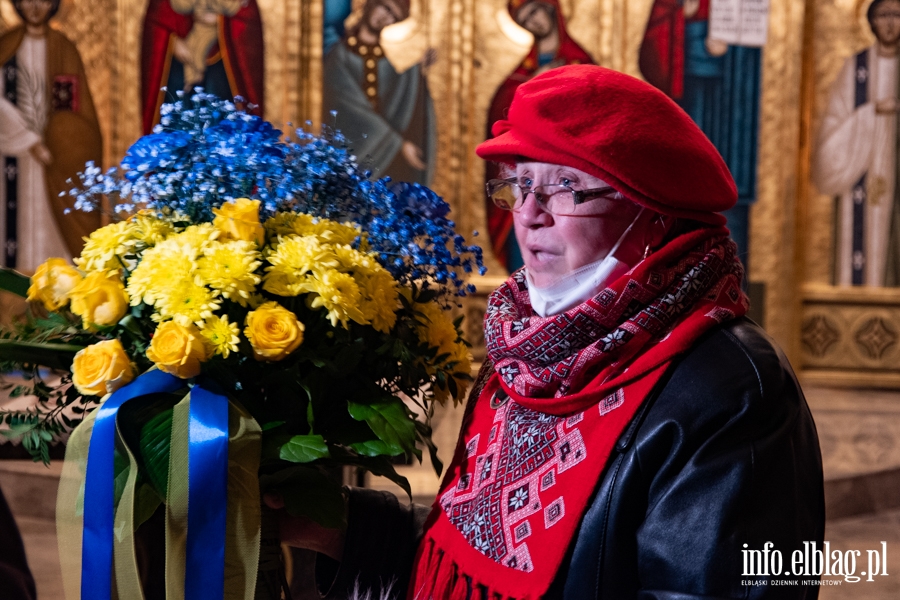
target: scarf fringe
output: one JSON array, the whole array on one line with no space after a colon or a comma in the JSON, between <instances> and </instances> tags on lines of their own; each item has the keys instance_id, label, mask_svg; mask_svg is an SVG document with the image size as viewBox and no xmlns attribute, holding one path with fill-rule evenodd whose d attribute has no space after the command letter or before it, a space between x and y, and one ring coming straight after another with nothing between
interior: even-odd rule
<instances>
[{"instance_id":1,"label":"scarf fringe","mask_svg":"<svg viewBox=\"0 0 900 600\"><path fill-rule=\"evenodd\" d=\"M461 600L471 597L472 600L536 600L529 596L514 597L492 588L490 585L461 570L458 564L450 558L447 553L440 549L432 538L428 537L423 542L424 551L417 562L417 567L407 600ZM469 588L473 591L469 597Z\"/></svg>"}]
</instances>

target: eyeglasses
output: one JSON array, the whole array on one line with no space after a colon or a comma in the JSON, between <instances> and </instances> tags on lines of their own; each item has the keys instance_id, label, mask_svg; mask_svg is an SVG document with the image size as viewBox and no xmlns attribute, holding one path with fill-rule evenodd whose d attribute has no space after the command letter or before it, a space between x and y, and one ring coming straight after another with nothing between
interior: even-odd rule
<instances>
[{"instance_id":1,"label":"eyeglasses","mask_svg":"<svg viewBox=\"0 0 900 600\"><path fill-rule=\"evenodd\" d=\"M533 188L524 188L518 184L515 178L509 179L493 179L487 182L486 189L488 195L496 206L502 209L517 212L523 207L526 198L529 193L533 194L538 205L541 209L554 215L561 216L571 215L576 212L577 206L597 197L615 197L621 195L611 185L587 190L575 190L563 184L550 184L540 185Z\"/></svg>"}]
</instances>

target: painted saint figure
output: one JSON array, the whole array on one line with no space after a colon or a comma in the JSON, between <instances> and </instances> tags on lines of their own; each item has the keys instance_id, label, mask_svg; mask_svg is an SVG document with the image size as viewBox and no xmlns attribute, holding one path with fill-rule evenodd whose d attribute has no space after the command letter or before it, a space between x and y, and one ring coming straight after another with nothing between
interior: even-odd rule
<instances>
[{"instance_id":1,"label":"painted saint figure","mask_svg":"<svg viewBox=\"0 0 900 600\"><path fill-rule=\"evenodd\" d=\"M555 67L574 64L593 64L593 59L568 34L558 0L510 0L508 10L515 21L534 36L535 41L529 53L522 62L507 78L494 95L489 110L487 129L487 140L492 137L491 129L496 121L504 119L517 87L537 75ZM493 250L499 262L511 272L523 266L522 256L512 232L512 213L496 207L488 198L486 202L489 233ZM488 162L486 166L485 182L500 177L499 165Z\"/></svg>"},{"instance_id":2,"label":"painted saint figure","mask_svg":"<svg viewBox=\"0 0 900 600\"><path fill-rule=\"evenodd\" d=\"M249 104L255 105L253 113L264 114L264 59L261 15L256 0L150 0L145 16L142 38L142 103L143 133L148 134L159 119L159 109L164 102L173 100L176 90L190 91L197 85L225 100L240 96Z\"/></svg>"},{"instance_id":3,"label":"painted saint figure","mask_svg":"<svg viewBox=\"0 0 900 600\"><path fill-rule=\"evenodd\" d=\"M900 0L873 0L867 11L868 22L876 38L875 44L847 59L832 86L826 111L822 120L814 161L814 181L821 192L836 195L837 221L835 248L835 282L840 285L900 286L900 201L898 197L896 144L898 139L898 45L900 41Z\"/></svg>"},{"instance_id":4,"label":"painted saint figure","mask_svg":"<svg viewBox=\"0 0 900 600\"><path fill-rule=\"evenodd\" d=\"M331 47L323 60L323 123L340 131L347 137L354 152L375 177L391 176L392 180L429 184L432 178L436 154L437 130L433 103L427 87L425 73L435 59L435 51L429 50L421 62L400 73L389 63L380 44L380 34L385 27L409 18L409 0L366 0L359 24L345 32L342 40Z\"/></svg>"},{"instance_id":5,"label":"painted saint figure","mask_svg":"<svg viewBox=\"0 0 900 600\"><path fill-rule=\"evenodd\" d=\"M749 221L749 208L756 198L757 148L759 121L761 48L732 46L709 35L709 16L712 0L656 0L653 5L639 56L639 67L644 78L676 101L699 126L721 154L732 174L738 189L737 205L724 213L742 259L748 265Z\"/></svg>"},{"instance_id":6,"label":"painted saint figure","mask_svg":"<svg viewBox=\"0 0 900 600\"><path fill-rule=\"evenodd\" d=\"M99 214L76 211L64 214L70 203L58 195L72 187L65 182L77 176L87 161L93 161L99 166L102 160L102 137L81 58L75 46L61 33L47 25L59 8L60 0L15 0L14 7L24 23L0 37L0 163L3 175L0 190L0 236L2 265L29 273L49 257L71 257L79 254L83 245L82 238L101 225Z\"/></svg>"}]
</instances>

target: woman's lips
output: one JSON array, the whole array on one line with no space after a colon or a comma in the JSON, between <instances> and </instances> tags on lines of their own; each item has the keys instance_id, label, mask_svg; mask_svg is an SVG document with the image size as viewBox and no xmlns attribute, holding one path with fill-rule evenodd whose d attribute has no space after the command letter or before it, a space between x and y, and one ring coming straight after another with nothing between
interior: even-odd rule
<instances>
[{"instance_id":1,"label":"woman's lips","mask_svg":"<svg viewBox=\"0 0 900 600\"><path fill-rule=\"evenodd\" d=\"M530 246L526 248L536 262L541 263L549 261L557 257L559 254L545 247L539 246Z\"/></svg>"}]
</instances>

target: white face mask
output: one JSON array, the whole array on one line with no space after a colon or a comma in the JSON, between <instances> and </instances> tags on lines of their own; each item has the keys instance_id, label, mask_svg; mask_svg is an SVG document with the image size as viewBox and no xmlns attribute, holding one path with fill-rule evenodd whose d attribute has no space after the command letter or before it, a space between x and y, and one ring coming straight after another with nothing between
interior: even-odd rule
<instances>
[{"instance_id":1,"label":"white face mask","mask_svg":"<svg viewBox=\"0 0 900 600\"><path fill-rule=\"evenodd\" d=\"M607 284L630 270L629 265L615 258L614 254L643 212L643 206L638 214L616 242L605 258L581 267L566 275L560 280L550 286L542 288L536 287L526 267L526 275L530 300L533 308L539 316L546 317L562 313L586 301L594 296Z\"/></svg>"}]
</instances>

